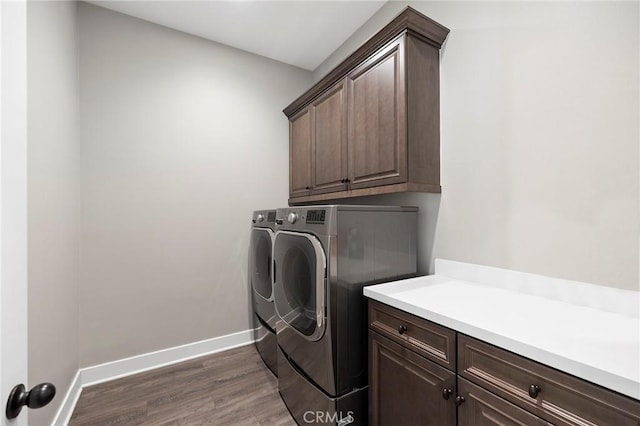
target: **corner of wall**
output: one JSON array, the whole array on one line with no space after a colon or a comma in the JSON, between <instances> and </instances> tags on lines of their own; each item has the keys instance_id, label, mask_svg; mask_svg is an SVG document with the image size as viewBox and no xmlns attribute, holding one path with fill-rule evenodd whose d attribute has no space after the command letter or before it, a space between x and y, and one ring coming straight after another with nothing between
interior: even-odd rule
<instances>
[{"instance_id":1,"label":"corner of wall","mask_svg":"<svg viewBox=\"0 0 640 426\"><path fill-rule=\"evenodd\" d=\"M27 2L27 71L28 139L27 143L28 255L29 383L50 382L56 386L58 396L47 406L30 413L30 424L49 424L63 406L62 396L74 391L79 365L79 307L78 303L79 283L79 157L80 153L79 132L78 29L76 1L55 2Z\"/></svg>"}]
</instances>

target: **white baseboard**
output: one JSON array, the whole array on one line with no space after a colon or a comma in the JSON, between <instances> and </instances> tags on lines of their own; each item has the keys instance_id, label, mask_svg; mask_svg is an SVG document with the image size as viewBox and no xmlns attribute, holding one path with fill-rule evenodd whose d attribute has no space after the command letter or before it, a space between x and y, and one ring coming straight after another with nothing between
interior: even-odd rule
<instances>
[{"instance_id":1,"label":"white baseboard","mask_svg":"<svg viewBox=\"0 0 640 426\"><path fill-rule=\"evenodd\" d=\"M82 388L104 382L185 361L191 359L231 349L253 343L253 330L249 329L240 332L152 352L94 366L80 369L76 375L68 392L53 422L53 426L62 426L67 425L79 398Z\"/></svg>"},{"instance_id":2,"label":"white baseboard","mask_svg":"<svg viewBox=\"0 0 640 426\"><path fill-rule=\"evenodd\" d=\"M253 342L253 330L246 330L240 332L192 343L140 355L81 369L83 387L135 374L198 357L242 346Z\"/></svg>"},{"instance_id":3,"label":"white baseboard","mask_svg":"<svg viewBox=\"0 0 640 426\"><path fill-rule=\"evenodd\" d=\"M81 393L82 389L81 374L81 369L76 374L60 406L52 424L54 426L64 426L68 424Z\"/></svg>"}]
</instances>

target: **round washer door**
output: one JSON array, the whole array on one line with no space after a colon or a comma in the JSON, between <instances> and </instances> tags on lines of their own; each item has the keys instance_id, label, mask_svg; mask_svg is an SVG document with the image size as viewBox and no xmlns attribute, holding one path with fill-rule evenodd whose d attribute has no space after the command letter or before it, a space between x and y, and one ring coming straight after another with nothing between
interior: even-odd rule
<instances>
[{"instance_id":1,"label":"round washer door","mask_svg":"<svg viewBox=\"0 0 640 426\"><path fill-rule=\"evenodd\" d=\"M250 245L251 249L249 262L250 262L251 285L255 293L267 301L273 301L272 277L271 273L272 257L273 232L267 228L253 228L251 232L251 238Z\"/></svg>"},{"instance_id":2,"label":"round washer door","mask_svg":"<svg viewBox=\"0 0 640 426\"><path fill-rule=\"evenodd\" d=\"M275 236L274 249L274 298L276 311L282 320L291 327L309 340L318 340L323 336L325 328L325 283L326 257L320 241L314 235L285 231L278 231Z\"/></svg>"}]
</instances>

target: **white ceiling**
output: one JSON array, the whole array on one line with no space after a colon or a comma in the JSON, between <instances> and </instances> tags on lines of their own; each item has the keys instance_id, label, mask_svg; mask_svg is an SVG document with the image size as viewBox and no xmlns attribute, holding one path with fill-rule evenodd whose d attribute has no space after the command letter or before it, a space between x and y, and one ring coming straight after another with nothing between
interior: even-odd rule
<instances>
[{"instance_id":1,"label":"white ceiling","mask_svg":"<svg viewBox=\"0 0 640 426\"><path fill-rule=\"evenodd\" d=\"M163 1L89 1L94 4L116 11L260 55L312 71L378 10L387 0L367 1L344 0L340 1L264 1L187 1L183 0Z\"/></svg>"}]
</instances>

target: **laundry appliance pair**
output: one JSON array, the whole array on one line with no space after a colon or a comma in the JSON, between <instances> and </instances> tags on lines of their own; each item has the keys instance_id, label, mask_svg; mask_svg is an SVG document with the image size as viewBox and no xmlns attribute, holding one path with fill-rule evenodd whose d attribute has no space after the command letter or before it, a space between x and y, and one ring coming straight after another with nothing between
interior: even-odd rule
<instances>
[{"instance_id":1,"label":"laundry appliance pair","mask_svg":"<svg viewBox=\"0 0 640 426\"><path fill-rule=\"evenodd\" d=\"M367 423L367 319L366 300L362 293L363 286L415 276L417 272L417 207L333 205L293 207L276 209L275 224L271 229L272 234L271 263L260 266L272 277L271 297L267 298L268 291L259 292L255 290L257 282L253 282L254 298L258 292L260 304L253 303L256 315L265 329L275 323L276 345L264 336L257 346L267 365L276 358L279 392L297 424L318 423L342 425ZM268 356L263 352L267 340L270 346ZM271 300L273 311L261 302ZM257 245L252 233L252 253ZM271 223L267 220L260 222L254 213L256 223ZM253 257L253 265L258 258Z\"/></svg>"}]
</instances>

